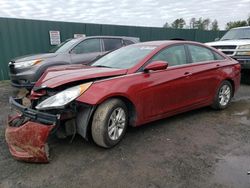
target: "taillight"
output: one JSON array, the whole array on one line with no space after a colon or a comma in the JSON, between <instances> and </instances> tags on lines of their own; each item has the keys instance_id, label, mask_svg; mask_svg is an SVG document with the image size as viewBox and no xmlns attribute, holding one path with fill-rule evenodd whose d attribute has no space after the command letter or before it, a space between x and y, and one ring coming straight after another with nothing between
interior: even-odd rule
<instances>
[{"instance_id":1,"label":"taillight","mask_svg":"<svg viewBox=\"0 0 250 188\"><path fill-rule=\"evenodd\" d=\"M239 63L235 65L236 70L239 70L240 72L241 68L241 65Z\"/></svg>"}]
</instances>

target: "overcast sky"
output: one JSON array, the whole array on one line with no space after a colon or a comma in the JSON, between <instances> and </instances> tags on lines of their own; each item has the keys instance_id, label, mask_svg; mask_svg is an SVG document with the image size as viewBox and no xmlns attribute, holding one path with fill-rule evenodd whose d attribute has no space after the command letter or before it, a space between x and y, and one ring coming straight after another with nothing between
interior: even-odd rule
<instances>
[{"instance_id":1,"label":"overcast sky","mask_svg":"<svg viewBox=\"0 0 250 188\"><path fill-rule=\"evenodd\" d=\"M9 17L33 19L64 21L90 23L114 24L125 25L148 26L162 27L166 20L169 24L176 19L183 17L189 24L189 20L193 17L199 18L200 17L214 19L218 20L220 28L224 30L226 22L246 19L250 13L250 0L208 0L204 1L200 0L139 0L0 0L0 17Z\"/></svg>"}]
</instances>

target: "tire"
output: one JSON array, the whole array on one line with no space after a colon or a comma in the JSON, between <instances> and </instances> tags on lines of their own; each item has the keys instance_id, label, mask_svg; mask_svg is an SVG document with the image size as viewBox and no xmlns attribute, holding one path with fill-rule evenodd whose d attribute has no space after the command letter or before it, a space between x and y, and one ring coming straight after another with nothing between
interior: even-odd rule
<instances>
[{"instance_id":1,"label":"tire","mask_svg":"<svg viewBox=\"0 0 250 188\"><path fill-rule=\"evenodd\" d=\"M99 105L97 109L94 114L91 129L92 138L97 145L106 148L110 148L114 146L119 143L124 136L128 125L128 111L126 106L123 101L122 101L118 99L110 99Z\"/></svg>"},{"instance_id":2,"label":"tire","mask_svg":"<svg viewBox=\"0 0 250 188\"><path fill-rule=\"evenodd\" d=\"M231 101L233 95L233 91L232 84L228 81L226 80L222 82L218 88L214 101L212 105L212 109L213 108L217 110L221 110L227 108Z\"/></svg>"}]
</instances>

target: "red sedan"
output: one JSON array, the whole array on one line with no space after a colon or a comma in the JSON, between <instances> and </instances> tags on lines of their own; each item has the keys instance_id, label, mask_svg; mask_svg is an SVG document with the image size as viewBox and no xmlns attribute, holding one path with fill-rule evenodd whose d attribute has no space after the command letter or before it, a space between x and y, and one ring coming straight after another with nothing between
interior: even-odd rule
<instances>
[{"instance_id":1,"label":"red sedan","mask_svg":"<svg viewBox=\"0 0 250 188\"><path fill-rule=\"evenodd\" d=\"M138 126L156 120L205 106L210 106L216 109L225 109L229 104L231 99L239 87L240 83L240 64L236 61L214 49L199 43L184 41L155 41L131 45L112 52L96 60L91 66L79 65L52 67L45 72L35 85L29 97L31 101L30 107L24 106L21 99L10 98L11 105L20 113L9 118L9 124L6 130L6 139L12 155L19 160L38 162L48 162L47 139L52 132L66 136L73 135L77 133L87 140L91 138L99 146L109 148L114 146L122 140L128 126Z\"/></svg>"}]
</instances>

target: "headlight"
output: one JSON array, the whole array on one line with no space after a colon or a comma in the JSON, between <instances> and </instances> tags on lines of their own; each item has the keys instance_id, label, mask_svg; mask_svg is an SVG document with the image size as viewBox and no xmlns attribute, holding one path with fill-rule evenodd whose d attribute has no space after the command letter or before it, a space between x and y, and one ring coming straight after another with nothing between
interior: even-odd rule
<instances>
[{"instance_id":1,"label":"headlight","mask_svg":"<svg viewBox=\"0 0 250 188\"><path fill-rule=\"evenodd\" d=\"M250 56L250 51L240 51L242 52L237 52L236 55L245 56Z\"/></svg>"},{"instance_id":2,"label":"headlight","mask_svg":"<svg viewBox=\"0 0 250 188\"><path fill-rule=\"evenodd\" d=\"M239 49L250 49L250 45L249 44L247 45L241 45L240 44Z\"/></svg>"},{"instance_id":3,"label":"headlight","mask_svg":"<svg viewBox=\"0 0 250 188\"><path fill-rule=\"evenodd\" d=\"M236 55L245 56L249 56L250 54L250 44L246 45L241 45L237 48L241 50L242 51L238 51L236 54Z\"/></svg>"},{"instance_id":4,"label":"headlight","mask_svg":"<svg viewBox=\"0 0 250 188\"><path fill-rule=\"evenodd\" d=\"M17 62L14 64L15 68L25 68L30 67L39 63L43 61L40 59L38 60L33 60L29 61Z\"/></svg>"},{"instance_id":5,"label":"headlight","mask_svg":"<svg viewBox=\"0 0 250 188\"><path fill-rule=\"evenodd\" d=\"M56 94L56 95L50 97L42 102L36 106L36 109L40 110L44 110L56 108L61 108L72 101L78 97L84 92L91 86L92 82L88 82L90 83L87 83L72 87Z\"/></svg>"}]
</instances>

